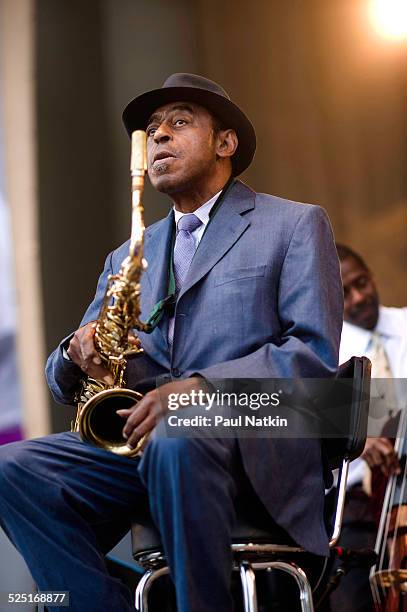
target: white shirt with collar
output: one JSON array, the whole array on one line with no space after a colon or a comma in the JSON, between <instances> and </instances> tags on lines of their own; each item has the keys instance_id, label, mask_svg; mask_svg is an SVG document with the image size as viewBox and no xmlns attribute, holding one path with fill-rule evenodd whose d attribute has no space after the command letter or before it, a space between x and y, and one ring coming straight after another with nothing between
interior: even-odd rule
<instances>
[{"instance_id":1,"label":"white shirt with collar","mask_svg":"<svg viewBox=\"0 0 407 612\"><path fill-rule=\"evenodd\" d=\"M375 329L371 331L363 329L344 321L343 325L339 356L339 362L343 363L353 356L369 356L372 342L372 331L376 332L379 336L382 344L387 354L392 372L393 378L407 378L407 307L401 308L394 308L379 306L379 317Z\"/></svg>"},{"instance_id":2,"label":"white shirt with collar","mask_svg":"<svg viewBox=\"0 0 407 612\"><path fill-rule=\"evenodd\" d=\"M221 192L220 190L209 200L193 212L194 215L199 218L202 223L198 228L194 230L191 234L194 238L196 247L197 247L208 224L210 217L210 213L217 199ZM182 213L174 208L174 215L175 219L176 227L178 227L178 220L186 214L192 214L190 213Z\"/></svg>"},{"instance_id":3,"label":"white shirt with collar","mask_svg":"<svg viewBox=\"0 0 407 612\"><path fill-rule=\"evenodd\" d=\"M353 356L370 356L372 347L372 336L373 332L377 333L386 352L393 378L398 379L407 378L407 307L399 308L380 306L378 322L374 330L370 331L344 321L342 332L339 356L339 362L343 363ZM362 480L365 472L365 462L360 458L351 463L348 481L348 488ZM405 384L399 387L405 390ZM401 398L405 402L407 398Z\"/></svg>"}]
</instances>

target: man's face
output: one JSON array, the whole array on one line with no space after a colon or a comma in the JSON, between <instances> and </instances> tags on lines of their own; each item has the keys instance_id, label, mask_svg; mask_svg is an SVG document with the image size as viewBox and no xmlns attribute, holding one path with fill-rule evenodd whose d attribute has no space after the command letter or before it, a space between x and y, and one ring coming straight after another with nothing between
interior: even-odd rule
<instances>
[{"instance_id":1,"label":"man's face","mask_svg":"<svg viewBox=\"0 0 407 612\"><path fill-rule=\"evenodd\" d=\"M370 330L374 329L377 323L379 311L379 299L375 283L369 270L367 270L351 256L344 259L341 263L341 272L344 291L344 319L348 322L365 329Z\"/></svg>"},{"instance_id":2,"label":"man's face","mask_svg":"<svg viewBox=\"0 0 407 612\"><path fill-rule=\"evenodd\" d=\"M150 118L146 129L147 137L148 172L150 180L154 188L164 193L173 194L196 188L209 176L213 173L216 162L216 137L214 133L212 116L208 111L199 105L192 103L181 102L168 104L157 109Z\"/></svg>"}]
</instances>

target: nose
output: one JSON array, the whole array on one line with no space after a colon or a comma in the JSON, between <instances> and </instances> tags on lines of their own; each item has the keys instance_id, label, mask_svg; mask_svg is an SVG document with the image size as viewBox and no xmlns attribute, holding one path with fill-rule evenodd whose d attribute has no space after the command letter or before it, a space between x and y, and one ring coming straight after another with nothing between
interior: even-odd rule
<instances>
[{"instance_id":1,"label":"nose","mask_svg":"<svg viewBox=\"0 0 407 612\"><path fill-rule=\"evenodd\" d=\"M352 287L352 288L349 295L349 300L350 304L352 307L357 306L365 301L365 295L362 291L355 287Z\"/></svg>"},{"instance_id":2,"label":"nose","mask_svg":"<svg viewBox=\"0 0 407 612\"><path fill-rule=\"evenodd\" d=\"M169 141L171 138L171 132L169 128L166 124L165 122L162 122L156 129L154 133L154 140L156 144Z\"/></svg>"}]
</instances>

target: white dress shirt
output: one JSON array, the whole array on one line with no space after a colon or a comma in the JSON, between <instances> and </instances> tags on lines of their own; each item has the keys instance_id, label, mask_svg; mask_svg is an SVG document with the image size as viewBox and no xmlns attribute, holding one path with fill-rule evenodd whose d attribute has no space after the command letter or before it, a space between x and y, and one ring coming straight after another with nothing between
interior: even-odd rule
<instances>
[{"instance_id":1,"label":"white dress shirt","mask_svg":"<svg viewBox=\"0 0 407 612\"><path fill-rule=\"evenodd\" d=\"M407 377L407 307L401 308L392 308L381 306L380 305L378 323L373 331L379 334L380 339L386 351L392 372L393 378L403 378ZM372 332L346 322L344 322L342 332L340 347L339 360L341 364L353 356L369 356L369 352L372 342Z\"/></svg>"},{"instance_id":2,"label":"white dress shirt","mask_svg":"<svg viewBox=\"0 0 407 612\"><path fill-rule=\"evenodd\" d=\"M198 228L194 230L191 234L194 238L196 247L197 247L201 239L204 232L209 221L210 216L210 212L216 201L221 192L220 190L219 192L193 212L194 215L199 218L202 223ZM176 226L178 227L178 220L186 214L191 214L189 213L182 213L174 208L174 214Z\"/></svg>"},{"instance_id":3,"label":"white dress shirt","mask_svg":"<svg viewBox=\"0 0 407 612\"><path fill-rule=\"evenodd\" d=\"M377 334L386 352L393 379L407 379L407 308L392 308L380 306L378 322L374 330L370 331L351 324L347 322L343 323L339 357L339 362L343 363L353 356L370 356L373 344L373 331ZM348 481L348 487L362 481L365 473L365 462L360 458L351 463ZM395 380L395 391L400 408L405 407L406 399L406 382L402 380Z\"/></svg>"}]
</instances>

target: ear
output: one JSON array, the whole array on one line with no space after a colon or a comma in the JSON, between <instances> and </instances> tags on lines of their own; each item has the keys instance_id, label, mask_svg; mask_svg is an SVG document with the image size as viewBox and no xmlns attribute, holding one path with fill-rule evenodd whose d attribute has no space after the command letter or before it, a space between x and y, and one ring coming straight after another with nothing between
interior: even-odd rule
<instances>
[{"instance_id":1,"label":"ear","mask_svg":"<svg viewBox=\"0 0 407 612\"><path fill-rule=\"evenodd\" d=\"M238 139L236 133L233 129L219 130L216 135L216 151L217 157L222 158L227 158L233 156L236 151L238 144Z\"/></svg>"}]
</instances>

